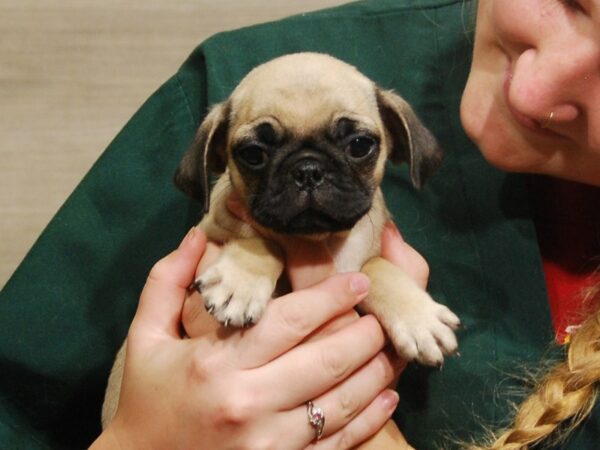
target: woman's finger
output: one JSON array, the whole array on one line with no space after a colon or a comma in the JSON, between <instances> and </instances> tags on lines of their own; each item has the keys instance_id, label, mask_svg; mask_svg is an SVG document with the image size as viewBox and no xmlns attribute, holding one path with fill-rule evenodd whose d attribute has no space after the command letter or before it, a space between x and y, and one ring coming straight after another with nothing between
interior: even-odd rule
<instances>
[{"instance_id":1,"label":"woman's finger","mask_svg":"<svg viewBox=\"0 0 600 450\"><path fill-rule=\"evenodd\" d=\"M150 337L180 337L180 321L183 304L187 290L194 278L195 271L206 246L206 237L203 232L193 227L183 240L178 248L155 264L149 275L141 295L136 315L132 324L132 330L136 331L143 330L144 337L140 337L141 342ZM134 332L132 338L136 339Z\"/></svg>"},{"instance_id":2,"label":"woman's finger","mask_svg":"<svg viewBox=\"0 0 600 450\"><path fill-rule=\"evenodd\" d=\"M320 408L325 417L322 440L338 432L359 416L390 383L394 376L393 360L384 352L380 352L377 356L346 380L323 395L312 400L314 408ZM307 425L307 405L303 404L281 415L281 429L288 429L287 435L297 436L300 441L299 447L313 439L315 435L315 429ZM294 426L297 430L288 430L290 426Z\"/></svg>"},{"instance_id":3,"label":"woman's finger","mask_svg":"<svg viewBox=\"0 0 600 450\"><path fill-rule=\"evenodd\" d=\"M323 395L313 400L314 404L323 410L327 419L324 427L323 436L328 436L340 430L356 417L376 398L378 394L386 389L392 382L396 374L393 357L385 351L378 354L349 378Z\"/></svg>"},{"instance_id":4,"label":"woman's finger","mask_svg":"<svg viewBox=\"0 0 600 450\"><path fill-rule=\"evenodd\" d=\"M343 381L373 358L384 346L385 338L381 327L373 316L365 316L336 333L314 342L306 343L296 347L271 363L255 370L252 376L256 383L252 390L260 397L269 398L273 403L273 407L279 409L290 409L320 395ZM303 382L290 385L290 379L299 379ZM277 397L272 396L272 392L285 392L285 394Z\"/></svg>"},{"instance_id":5,"label":"woman's finger","mask_svg":"<svg viewBox=\"0 0 600 450\"><path fill-rule=\"evenodd\" d=\"M306 338L305 338L304 342L308 342L317 340L330 335L359 319L359 315L355 309L352 309L347 312L333 319L317 329Z\"/></svg>"},{"instance_id":6,"label":"woman's finger","mask_svg":"<svg viewBox=\"0 0 600 450\"><path fill-rule=\"evenodd\" d=\"M306 449L331 450L340 450L353 449L368 439L384 427L396 408L399 400L398 394L391 389L387 389L380 394L356 417L345 426L338 431L318 441L314 441ZM397 442L393 442L395 448L401 448L396 446ZM376 448L390 448L386 446ZM410 449L407 443L406 450Z\"/></svg>"},{"instance_id":7,"label":"woman's finger","mask_svg":"<svg viewBox=\"0 0 600 450\"><path fill-rule=\"evenodd\" d=\"M421 288L426 288L429 276L429 267L426 261L421 254L417 252L414 248L405 242L396 226L392 221L388 221L386 224L382 233L381 250L382 257L405 271Z\"/></svg>"},{"instance_id":8,"label":"woman's finger","mask_svg":"<svg viewBox=\"0 0 600 450\"><path fill-rule=\"evenodd\" d=\"M243 337L236 349L236 363L243 368L256 368L278 357L298 344L318 328L332 319L349 311L367 295L369 284L368 276L360 273L346 273L335 275L313 287L289 294L270 302L261 320L251 328L241 332Z\"/></svg>"}]
</instances>

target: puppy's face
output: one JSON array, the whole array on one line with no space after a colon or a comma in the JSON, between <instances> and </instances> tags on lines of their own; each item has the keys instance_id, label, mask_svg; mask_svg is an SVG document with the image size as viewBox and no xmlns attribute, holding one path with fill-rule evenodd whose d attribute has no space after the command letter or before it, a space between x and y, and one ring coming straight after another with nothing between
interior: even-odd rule
<instances>
[{"instance_id":1,"label":"puppy's face","mask_svg":"<svg viewBox=\"0 0 600 450\"><path fill-rule=\"evenodd\" d=\"M348 230L370 210L374 193L379 185L387 158L411 163L411 176L417 188L439 163L441 154L433 138L420 123L408 105L397 95L379 90L371 81L349 65L326 55L305 53L284 56L257 67L242 80L229 99L213 108L201 126L194 144L185 156L176 176L176 182L183 190L208 205L207 172L211 170L222 171L227 166L232 184L246 204L250 213L259 224L276 232L305 235Z\"/></svg>"}]
</instances>

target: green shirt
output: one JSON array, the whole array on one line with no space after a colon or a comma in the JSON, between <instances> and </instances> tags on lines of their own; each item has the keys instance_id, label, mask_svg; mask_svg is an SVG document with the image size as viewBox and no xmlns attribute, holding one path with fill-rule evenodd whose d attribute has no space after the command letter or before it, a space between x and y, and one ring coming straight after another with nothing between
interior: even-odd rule
<instances>
[{"instance_id":1,"label":"green shirt","mask_svg":"<svg viewBox=\"0 0 600 450\"><path fill-rule=\"evenodd\" d=\"M411 103L445 149L446 157L440 170L421 193L410 188L406 167L388 167L384 187L387 202L406 240L425 256L431 267L430 291L435 299L446 304L460 316L467 328L460 333L460 357L449 358L441 371L410 366L401 378L401 403L395 418L411 444L420 450L454 446L455 441L477 437L485 428L505 422L520 374L548 354L553 335L538 247L531 218L526 177L506 174L488 165L462 131L459 119L459 101L470 65L474 4L460 0L385 0L361 2L214 36L197 48L174 76L152 95L113 141L48 226L1 293L0 310L0 449L83 448L100 432L99 413L109 369L131 321L143 283L153 263L172 250L200 216L200 206L177 191L172 182L173 173L209 105L224 99L251 68L280 54L301 51L325 52L353 64L384 88L396 90ZM600 445L600 424L598 411L562 449L598 449Z\"/></svg>"}]
</instances>

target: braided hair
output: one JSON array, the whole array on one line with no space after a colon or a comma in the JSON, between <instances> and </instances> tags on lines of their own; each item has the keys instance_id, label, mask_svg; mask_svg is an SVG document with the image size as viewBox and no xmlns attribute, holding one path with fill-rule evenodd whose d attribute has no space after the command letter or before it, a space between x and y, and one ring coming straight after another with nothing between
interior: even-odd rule
<instances>
[{"instance_id":1,"label":"braided hair","mask_svg":"<svg viewBox=\"0 0 600 450\"><path fill-rule=\"evenodd\" d=\"M491 437L487 445L470 445L468 450L524 450L536 444L557 444L564 440L590 413L597 399L600 376L600 282L589 290L586 300L593 302L594 311L571 337L565 361L558 363L540 381L534 391L518 407L511 426Z\"/></svg>"}]
</instances>

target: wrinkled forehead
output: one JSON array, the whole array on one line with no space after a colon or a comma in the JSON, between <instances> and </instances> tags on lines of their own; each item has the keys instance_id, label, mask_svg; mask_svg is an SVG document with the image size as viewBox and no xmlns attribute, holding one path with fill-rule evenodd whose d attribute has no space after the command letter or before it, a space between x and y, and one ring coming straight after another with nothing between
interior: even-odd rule
<instances>
[{"instance_id":1,"label":"wrinkled forehead","mask_svg":"<svg viewBox=\"0 0 600 450\"><path fill-rule=\"evenodd\" d=\"M267 63L250 72L242 81L231 96L231 102L234 124L240 125L258 120L264 117L273 117L285 127L317 127L342 115L357 117L375 117L378 113L374 83L352 67L338 60L322 55L301 56L291 55Z\"/></svg>"}]
</instances>

